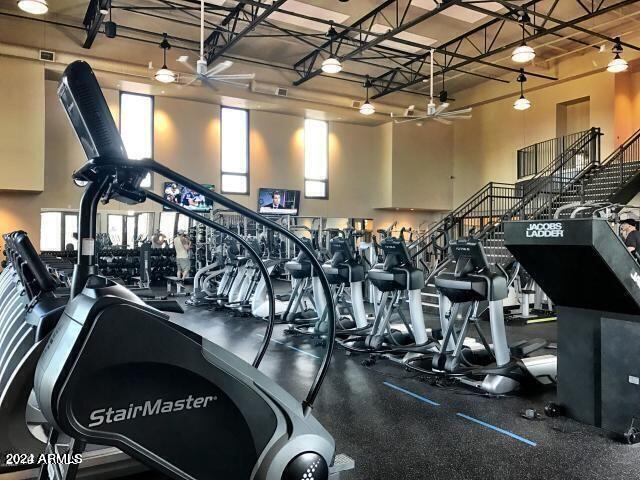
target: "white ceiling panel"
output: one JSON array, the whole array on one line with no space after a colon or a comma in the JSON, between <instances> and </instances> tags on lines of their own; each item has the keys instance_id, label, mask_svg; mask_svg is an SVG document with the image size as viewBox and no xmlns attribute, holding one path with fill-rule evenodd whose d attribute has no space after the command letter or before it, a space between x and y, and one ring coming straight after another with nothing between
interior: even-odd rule
<instances>
[{"instance_id":1,"label":"white ceiling panel","mask_svg":"<svg viewBox=\"0 0 640 480\"><path fill-rule=\"evenodd\" d=\"M296 0L289 0L283 6L284 9L311 17L318 18L327 21L332 21L336 23L344 23L350 16L344 14L298 1ZM276 21L320 32L325 32L330 28L323 23L297 17L276 11L270 14L268 19L272 21ZM264 3L272 3L270 1Z\"/></svg>"},{"instance_id":2,"label":"white ceiling panel","mask_svg":"<svg viewBox=\"0 0 640 480\"><path fill-rule=\"evenodd\" d=\"M456 5L448 8L443 11L442 14L467 23L475 23L487 17L486 15L480 13L461 6ZM427 10L433 10L437 6L434 0L414 0L412 3L413 6ZM491 2L485 3L478 3L478 6L487 10L496 12L504 8L499 3Z\"/></svg>"},{"instance_id":3,"label":"white ceiling panel","mask_svg":"<svg viewBox=\"0 0 640 480\"><path fill-rule=\"evenodd\" d=\"M411 46L392 40L386 40L380 43L381 45L412 53L416 53L424 50L438 40L431 38L405 31L399 33L394 37L423 45L426 48L420 48ZM390 27L382 24L374 24L370 29L375 33L383 34L390 30ZM367 41L373 40L374 36L367 36Z\"/></svg>"}]
</instances>

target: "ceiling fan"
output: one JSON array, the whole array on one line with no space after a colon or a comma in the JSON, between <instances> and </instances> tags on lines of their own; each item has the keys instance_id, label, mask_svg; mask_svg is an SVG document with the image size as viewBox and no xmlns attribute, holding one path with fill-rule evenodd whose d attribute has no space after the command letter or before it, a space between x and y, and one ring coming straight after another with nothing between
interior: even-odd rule
<instances>
[{"instance_id":1,"label":"ceiling fan","mask_svg":"<svg viewBox=\"0 0 640 480\"><path fill-rule=\"evenodd\" d=\"M182 63L194 73L193 79L184 86L190 85L199 80L204 85L214 90L217 90L213 82L217 82L245 88L249 87L249 83L245 83L254 79L255 73L245 74L221 74L233 65L232 61L226 60L213 66L209 69L204 53L204 26L205 4L204 0L200 1L200 11L201 15L200 22L200 56L196 63L195 69L189 62L189 57L185 55L178 58L178 61Z\"/></svg>"},{"instance_id":2,"label":"ceiling fan","mask_svg":"<svg viewBox=\"0 0 640 480\"><path fill-rule=\"evenodd\" d=\"M391 112L391 116L396 124L433 119L433 120L448 125L452 124L451 120L458 119L470 119L472 108L468 108L452 111L445 111L449 106L447 92L443 89L439 96L440 105L436 105L434 101L433 84L434 86L434 50L430 50L430 100L427 106L426 115L415 115L415 106L412 105L407 108L402 116L395 115Z\"/></svg>"}]
</instances>

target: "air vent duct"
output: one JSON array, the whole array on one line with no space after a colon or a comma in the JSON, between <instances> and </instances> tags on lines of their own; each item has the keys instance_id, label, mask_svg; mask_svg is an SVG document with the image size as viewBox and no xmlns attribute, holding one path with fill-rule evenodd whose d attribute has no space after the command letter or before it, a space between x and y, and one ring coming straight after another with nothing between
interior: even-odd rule
<instances>
[{"instance_id":1,"label":"air vent duct","mask_svg":"<svg viewBox=\"0 0 640 480\"><path fill-rule=\"evenodd\" d=\"M352 103L352 108L359 109L362 103L360 100L353 100Z\"/></svg>"},{"instance_id":2,"label":"air vent duct","mask_svg":"<svg viewBox=\"0 0 640 480\"><path fill-rule=\"evenodd\" d=\"M275 92L277 96L286 97L288 96L288 90L285 88L278 87Z\"/></svg>"},{"instance_id":3,"label":"air vent duct","mask_svg":"<svg viewBox=\"0 0 640 480\"><path fill-rule=\"evenodd\" d=\"M55 52L51 51L41 50L39 50L39 59L43 61L51 62L55 62Z\"/></svg>"}]
</instances>

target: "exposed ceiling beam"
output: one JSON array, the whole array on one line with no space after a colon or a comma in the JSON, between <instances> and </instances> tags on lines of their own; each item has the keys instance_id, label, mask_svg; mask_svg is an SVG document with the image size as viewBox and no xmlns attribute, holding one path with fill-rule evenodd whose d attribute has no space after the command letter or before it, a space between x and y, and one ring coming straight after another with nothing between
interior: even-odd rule
<instances>
[{"instance_id":1,"label":"exposed ceiling beam","mask_svg":"<svg viewBox=\"0 0 640 480\"><path fill-rule=\"evenodd\" d=\"M210 37L205 43L205 49L207 52L207 63L212 63L223 55L244 37L251 32L264 20L272 13L285 3L288 0L275 0L272 4L265 8L261 8L254 6L251 7L252 13L252 20L240 31L236 33L235 29L237 18L242 12L243 2L238 3L239 8L236 18L232 20L233 24L233 28L231 28L231 33L227 35L223 33L214 37Z\"/></svg>"},{"instance_id":2,"label":"exposed ceiling beam","mask_svg":"<svg viewBox=\"0 0 640 480\"><path fill-rule=\"evenodd\" d=\"M529 16L533 16L558 24L564 23L563 21L553 17L549 14L545 14L534 9L528 9L525 7L516 5L508 1L502 0L494 0L498 3L512 10L516 11L520 10L526 12ZM575 24L570 24L566 27L610 42L615 42L614 38L592 30L580 26ZM463 5L468 9L490 16L504 18L497 13L470 3ZM626 42L620 41L621 45L640 52L640 47ZM513 22L518 22L518 20L512 17L507 17L507 19ZM545 29L534 25L535 29L545 31ZM595 13L599 10L595 9L591 13Z\"/></svg>"},{"instance_id":3,"label":"exposed ceiling beam","mask_svg":"<svg viewBox=\"0 0 640 480\"><path fill-rule=\"evenodd\" d=\"M83 44L83 48L90 49L101 27L104 15L101 11L109 7L109 0L90 0L83 22L86 33L85 40Z\"/></svg>"},{"instance_id":4,"label":"exposed ceiling beam","mask_svg":"<svg viewBox=\"0 0 640 480\"><path fill-rule=\"evenodd\" d=\"M534 40L570 27L573 25L587 21L609 12L619 9L632 4L637 3L638 0L622 0L604 7L600 4L600 8L576 18L566 21L558 20L558 24L552 27L527 36L525 38L527 42ZM480 63L483 59L512 49L521 44L521 39L495 48L489 48L484 53L465 61L454 63L441 62L443 66L438 74L454 68L460 68L473 63ZM388 79L397 77L392 71L371 80L376 91L370 98L379 98L399 90L398 87L392 87L388 85ZM421 56L422 64L416 66L416 75L401 84L403 89L421 82L425 75L419 73L428 56L428 52ZM436 51L441 54L455 57L454 52L447 51L444 47L463 40L467 36L463 36L457 41L451 41L444 45L437 47ZM525 8L536 2L534 1L524 5ZM496 22L507 21L504 19L495 19ZM464 2L462 6L468 6ZM404 66L411 66L407 64Z\"/></svg>"},{"instance_id":5,"label":"exposed ceiling beam","mask_svg":"<svg viewBox=\"0 0 640 480\"><path fill-rule=\"evenodd\" d=\"M438 7L414 18L410 21L404 22L406 12L402 15L402 19L396 18L397 23L396 27L391 29L387 33L374 37L371 41L366 41L361 45L355 49L343 55L339 56L341 61L346 61L368 50L382 42L391 39L400 33L419 24L449 8L462 2L462 0L448 0L439 4ZM314 60L307 72L299 79L293 83L297 86L321 74L322 70L318 68L313 69L318 56L317 52L311 52L315 54ZM375 16L371 20L371 24L373 24ZM381 13L381 10L375 13Z\"/></svg>"}]
</instances>

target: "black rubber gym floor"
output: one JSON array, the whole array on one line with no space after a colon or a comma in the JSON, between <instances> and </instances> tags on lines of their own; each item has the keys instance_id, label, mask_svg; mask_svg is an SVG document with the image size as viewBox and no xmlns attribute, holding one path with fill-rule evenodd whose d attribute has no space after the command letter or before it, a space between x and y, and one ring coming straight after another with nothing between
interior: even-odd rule
<instances>
[{"instance_id":1,"label":"black rubber gym floor","mask_svg":"<svg viewBox=\"0 0 640 480\"><path fill-rule=\"evenodd\" d=\"M383 359L370 368L360 364L366 355L348 356L337 346L329 373L315 406L314 414L335 438L337 449L355 459L356 469L340 478L355 480L428 479L582 479L640 479L640 446L628 446L608 437L603 431L563 418L546 418L543 412L544 404L555 397L554 389L521 396L489 398L458 385L431 384L428 379L406 371L394 362ZM315 346L308 338L285 335L283 326L277 326L261 369L274 378L299 399L304 398L323 353L323 347ZM266 323L250 317L237 317L229 311L210 311L202 308L185 307L185 315L172 315L172 320L224 346L246 360L251 362L260 344ZM507 327L511 342L522 338L543 337L555 342L555 323ZM522 419L521 412L529 408L536 409L543 417L537 420ZM135 478L158 479L161 475L150 472ZM427 321L435 327L434 318Z\"/></svg>"}]
</instances>

